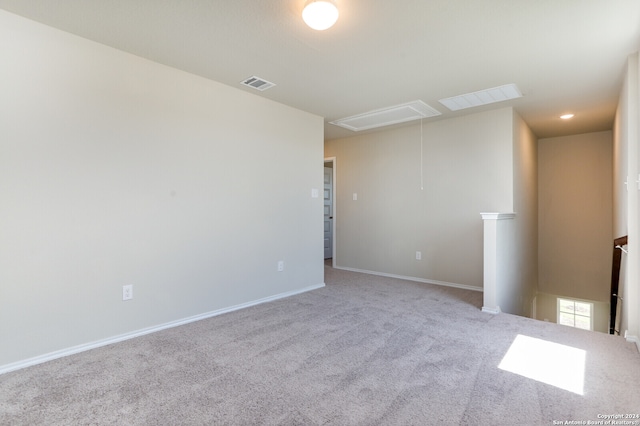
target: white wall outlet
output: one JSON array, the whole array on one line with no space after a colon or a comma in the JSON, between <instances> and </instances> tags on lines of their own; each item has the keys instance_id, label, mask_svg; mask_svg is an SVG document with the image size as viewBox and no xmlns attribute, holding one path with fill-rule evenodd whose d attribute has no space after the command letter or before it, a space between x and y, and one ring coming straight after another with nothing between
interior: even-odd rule
<instances>
[{"instance_id":1,"label":"white wall outlet","mask_svg":"<svg viewBox=\"0 0 640 426\"><path fill-rule=\"evenodd\" d=\"M131 285L124 285L122 288L122 299L123 301L132 299L133 297L133 286Z\"/></svg>"},{"instance_id":2,"label":"white wall outlet","mask_svg":"<svg viewBox=\"0 0 640 426\"><path fill-rule=\"evenodd\" d=\"M422 253L420 251L416 251L416 252L415 256L416 260L422 260Z\"/></svg>"},{"instance_id":3,"label":"white wall outlet","mask_svg":"<svg viewBox=\"0 0 640 426\"><path fill-rule=\"evenodd\" d=\"M357 193L353 193L353 201L357 201L358 197L358 194Z\"/></svg>"},{"instance_id":4,"label":"white wall outlet","mask_svg":"<svg viewBox=\"0 0 640 426\"><path fill-rule=\"evenodd\" d=\"M284 261L278 261L277 266L277 271L280 272L284 271Z\"/></svg>"},{"instance_id":5,"label":"white wall outlet","mask_svg":"<svg viewBox=\"0 0 640 426\"><path fill-rule=\"evenodd\" d=\"M315 188L314 187L311 191L311 194L312 198L318 198L319 196L319 190Z\"/></svg>"}]
</instances>

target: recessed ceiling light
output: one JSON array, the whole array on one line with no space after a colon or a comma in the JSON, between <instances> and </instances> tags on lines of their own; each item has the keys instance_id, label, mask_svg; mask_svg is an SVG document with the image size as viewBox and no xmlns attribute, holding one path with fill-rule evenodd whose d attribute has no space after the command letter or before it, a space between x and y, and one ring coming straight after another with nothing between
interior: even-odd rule
<instances>
[{"instance_id":1,"label":"recessed ceiling light","mask_svg":"<svg viewBox=\"0 0 640 426\"><path fill-rule=\"evenodd\" d=\"M560 116L561 119L566 120L570 119L574 117L574 114L570 114L572 113L568 114L565 114Z\"/></svg>"}]
</instances>

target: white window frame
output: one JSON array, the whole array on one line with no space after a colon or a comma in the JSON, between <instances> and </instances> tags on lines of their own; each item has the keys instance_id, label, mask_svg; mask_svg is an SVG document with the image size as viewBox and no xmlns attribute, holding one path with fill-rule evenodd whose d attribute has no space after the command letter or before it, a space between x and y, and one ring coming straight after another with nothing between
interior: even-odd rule
<instances>
[{"instance_id":1,"label":"white window frame","mask_svg":"<svg viewBox=\"0 0 640 426\"><path fill-rule=\"evenodd\" d=\"M594 321L594 304L588 301L563 297L557 297L557 318L556 322L560 325L561 309L561 301L569 302L578 303L589 305L589 329L587 330L593 331ZM573 314L574 318L574 324L573 326L565 324L561 324L579 329L585 329L583 328L575 326L575 317L577 316L587 318L587 316L583 315L576 314L574 309L574 313L567 312L561 312L565 314Z\"/></svg>"}]
</instances>

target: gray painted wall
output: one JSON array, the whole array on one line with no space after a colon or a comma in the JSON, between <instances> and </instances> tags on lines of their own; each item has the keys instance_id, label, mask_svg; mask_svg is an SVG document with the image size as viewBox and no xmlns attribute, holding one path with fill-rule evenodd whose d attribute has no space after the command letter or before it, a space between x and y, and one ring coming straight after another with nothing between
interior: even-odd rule
<instances>
[{"instance_id":1,"label":"gray painted wall","mask_svg":"<svg viewBox=\"0 0 640 426\"><path fill-rule=\"evenodd\" d=\"M518 114L513 112L513 211L516 215L512 222L503 224L511 231L505 236L506 240L504 245L507 249L507 260L499 265L500 271L505 277L504 282L508 283L498 292L498 304L503 312L532 317L532 304L537 290L538 280L538 175L537 171L538 159L537 138Z\"/></svg>"},{"instance_id":2,"label":"gray painted wall","mask_svg":"<svg viewBox=\"0 0 640 426\"><path fill-rule=\"evenodd\" d=\"M622 321L620 329L622 335L627 335L628 339L635 342L640 350L640 246L638 242L640 238L640 191L636 185L636 177L640 177L640 57L637 52L629 56L614 125L614 193L615 206L614 215L614 232L616 237L629 235L628 255L623 255L625 267L621 272L621 289L620 293L624 298L622 305ZM628 190L623 182L629 182Z\"/></svg>"},{"instance_id":3,"label":"gray painted wall","mask_svg":"<svg viewBox=\"0 0 640 426\"><path fill-rule=\"evenodd\" d=\"M597 331L606 332L608 325L608 307L611 272L611 250L613 239L613 152L612 131L601 132L538 140L539 158L539 292L538 306L540 311L539 319L546 318L555 322L556 299L553 295L596 302L594 306L595 310L594 325Z\"/></svg>"},{"instance_id":4,"label":"gray painted wall","mask_svg":"<svg viewBox=\"0 0 640 426\"><path fill-rule=\"evenodd\" d=\"M0 366L279 294L298 291L323 283L322 236L322 198L311 198L311 188L322 189L323 125L322 118L196 76L172 69L0 11L0 230ZM133 284L134 300L122 302L122 285ZM278 260L285 260L285 271L276 272Z\"/></svg>"},{"instance_id":5,"label":"gray painted wall","mask_svg":"<svg viewBox=\"0 0 640 426\"><path fill-rule=\"evenodd\" d=\"M629 61L620 93L618 107L613 128L613 200L614 204L613 217L613 234L615 238L628 235L628 192L625 183L628 179L629 153L629 129L631 118L629 113L630 103L633 99L632 93L634 84L630 81L635 73L635 68ZM621 333L628 329L628 304L623 302L618 309L620 316L617 320ZM626 298L627 276L626 261L625 266L620 272L619 293L621 297ZM628 260L623 252L622 260Z\"/></svg>"},{"instance_id":6,"label":"gray painted wall","mask_svg":"<svg viewBox=\"0 0 640 426\"><path fill-rule=\"evenodd\" d=\"M514 206L514 115L510 107L451 119L422 123L422 166L423 176L421 180L421 129L419 123L373 134L360 135L325 142L325 157L337 157L337 208L336 215L337 237L336 266L483 288L483 224L479 212L513 212ZM415 251L422 251L422 261L415 260ZM357 202L353 200L354 192L358 194Z\"/></svg>"},{"instance_id":7,"label":"gray painted wall","mask_svg":"<svg viewBox=\"0 0 640 426\"><path fill-rule=\"evenodd\" d=\"M610 282L611 246L613 241L612 146L612 132L602 132L539 140L539 165L540 241L539 248L540 262L539 267L540 275L539 290L544 292L597 301L607 301Z\"/></svg>"}]
</instances>

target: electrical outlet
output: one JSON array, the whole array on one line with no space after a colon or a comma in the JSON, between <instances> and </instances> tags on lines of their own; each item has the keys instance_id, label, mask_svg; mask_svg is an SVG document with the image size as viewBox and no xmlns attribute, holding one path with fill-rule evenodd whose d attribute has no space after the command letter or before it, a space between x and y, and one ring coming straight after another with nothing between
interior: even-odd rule
<instances>
[{"instance_id":1,"label":"electrical outlet","mask_svg":"<svg viewBox=\"0 0 640 426\"><path fill-rule=\"evenodd\" d=\"M278 261L277 266L277 271L281 272L284 271L284 261Z\"/></svg>"},{"instance_id":2,"label":"electrical outlet","mask_svg":"<svg viewBox=\"0 0 640 426\"><path fill-rule=\"evenodd\" d=\"M416 260L422 260L422 253L420 251L416 251L416 255L415 256Z\"/></svg>"},{"instance_id":3,"label":"electrical outlet","mask_svg":"<svg viewBox=\"0 0 640 426\"><path fill-rule=\"evenodd\" d=\"M129 300L133 298L133 286L131 285L124 285L122 288L122 300L124 301Z\"/></svg>"}]
</instances>

